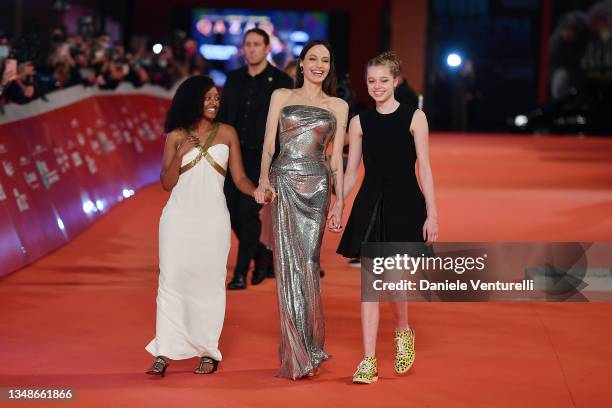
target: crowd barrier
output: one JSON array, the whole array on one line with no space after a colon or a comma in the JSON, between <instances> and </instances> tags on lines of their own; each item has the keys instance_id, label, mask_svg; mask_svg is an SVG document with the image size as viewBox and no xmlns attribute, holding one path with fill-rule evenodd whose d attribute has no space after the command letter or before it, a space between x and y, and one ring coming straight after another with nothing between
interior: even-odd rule
<instances>
[{"instance_id":1,"label":"crowd barrier","mask_svg":"<svg viewBox=\"0 0 612 408\"><path fill-rule=\"evenodd\" d=\"M158 180L163 146L163 119L173 91L147 86L137 89L126 83L113 91L103 91L91 88L76 87L48 94L48 101L37 100L25 106L8 105L0 116L0 277L29 264L71 240L115 205L134 194L136 190Z\"/></svg>"}]
</instances>

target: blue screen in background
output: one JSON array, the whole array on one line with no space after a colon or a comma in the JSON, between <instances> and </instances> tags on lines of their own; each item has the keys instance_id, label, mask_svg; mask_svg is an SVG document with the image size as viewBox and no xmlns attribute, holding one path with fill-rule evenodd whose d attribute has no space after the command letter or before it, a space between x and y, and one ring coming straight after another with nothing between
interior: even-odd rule
<instances>
[{"instance_id":1,"label":"blue screen in background","mask_svg":"<svg viewBox=\"0 0 612 408\"><path fill-rule=\"evenodd\" d=\"M214 63L216 70L226 72L238 68L245 63L241 55L241 48L244 32L257 26L270 34L272 51L268 59L276 66L281 69L290 61L296 59L305 43L311 40L328 40L328 14L323 12L308 12L241 9L219 9L197 8L192 11L192 36L197 42L200 53L208 60ZM223 84L223 76L221 72L216 73L210 72L218 86Z\"/></svg>"}]
</instances>

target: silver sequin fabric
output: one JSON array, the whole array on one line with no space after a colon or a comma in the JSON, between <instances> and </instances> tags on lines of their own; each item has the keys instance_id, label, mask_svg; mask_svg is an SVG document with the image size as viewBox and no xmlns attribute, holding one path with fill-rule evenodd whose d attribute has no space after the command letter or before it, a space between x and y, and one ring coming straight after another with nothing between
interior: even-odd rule
<instances>
[{"instance_id":1,"label":"silver sequin fabric","mask_svg":"<svg viewBox=\"0 0 612 408\"><path fill-rule=\"evenodd\" d=\"M325 150L336 129L336 120L331 112L318 107L302 105L290 105L282 109L279 120L279 131L280 151L270 169L270 181L278 195L272 206L274 241L274 256L281 329L279 352L281 366L275 376L294 379L303 377L330 357L324 351L325 330L320 289L320 251L330 197L330 170L325 158Z\"/></svg>"}]
</instances>

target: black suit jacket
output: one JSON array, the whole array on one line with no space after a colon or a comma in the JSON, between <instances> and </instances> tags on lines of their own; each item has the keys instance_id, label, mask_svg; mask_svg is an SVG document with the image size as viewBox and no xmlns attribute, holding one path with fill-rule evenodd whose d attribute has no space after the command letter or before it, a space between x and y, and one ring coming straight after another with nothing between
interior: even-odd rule
<instances>
[{"instance_id":1,"label":"black suit jacket","mask_svg":"<svg viewBox=\"0 0 612 408\"><path fill-rule=\"evenodd\" d=\"M261 73L262 81L258 92L253 101L255 114L250 121L256 130L256 138L247 142L238 128L238 118L241 113L240 111L241 93L243 86L248 77L248 71L246 66L228 73L227 79L222 93L221 104L217 119L219 121L236 127L241 143L241 148L261 152L263 145L266 123L271 95L274 90L281 88L293 88L293 84L291 78L286 74L272 65L268 64L265 70Z\"/></svg>"}]
</instances>

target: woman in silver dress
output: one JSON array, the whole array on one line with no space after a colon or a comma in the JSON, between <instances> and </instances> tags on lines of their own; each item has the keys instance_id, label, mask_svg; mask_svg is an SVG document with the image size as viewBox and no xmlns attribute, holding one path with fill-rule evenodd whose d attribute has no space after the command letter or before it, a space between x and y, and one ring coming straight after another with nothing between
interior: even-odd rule
<instances>
[{"instance_id":1,"label":"woman in silver dress","mask_svg":"<svg viewBox=\"0 0 612 408\"><path fill-rule=\"evenodd\" d=\"M343 198L341 193L330 208L330 178L333 178L336 191L343 191L342 151L349 106L341 99L335 97L336 81L333 56L330 45L321 41L313 41L305 46L300 56L295 89L279 89L272 94L266 128L259 185L255 193L256 200L261 204L273 199L272 209L274 240L274 256L281 327L281 335L279 351L281 364L276 376L294 379L316 375L321 362L330 358L324 351L324 326L319 281L321 243L326 220L332 230L340 231L343 206ZM275 150L275 137L279 125L280 153L271 165ZM326 160L326 147L333 138L333 150L330 162Z\"/></svg>"}]
</instances>

